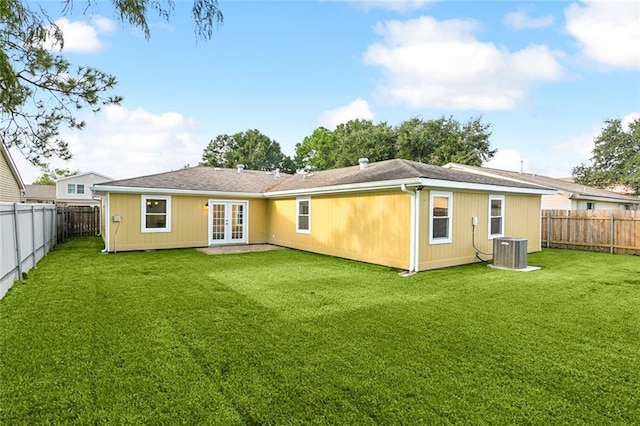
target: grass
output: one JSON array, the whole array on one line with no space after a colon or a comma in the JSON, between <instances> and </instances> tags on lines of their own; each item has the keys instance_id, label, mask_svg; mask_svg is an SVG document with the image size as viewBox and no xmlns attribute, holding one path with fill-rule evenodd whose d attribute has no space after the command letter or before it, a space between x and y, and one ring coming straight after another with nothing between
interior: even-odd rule
<instances>
[{"instance_id":1,"label":"grass","mask_svg":"<svg viewBox=\"0 0 640 426\"><path fill-rule=\"evenodd\" d=\"M530 274L491 270L479 264L422 273L401 279L396 270L290 250L209 257L192 249L101 255L99 240L86 239L64 244L53 251L0 301L0 424L452 424L640 424L640 260L636 257L549 249L529 256L529 263L544 269Z\"/></svg>"}]
</instances>

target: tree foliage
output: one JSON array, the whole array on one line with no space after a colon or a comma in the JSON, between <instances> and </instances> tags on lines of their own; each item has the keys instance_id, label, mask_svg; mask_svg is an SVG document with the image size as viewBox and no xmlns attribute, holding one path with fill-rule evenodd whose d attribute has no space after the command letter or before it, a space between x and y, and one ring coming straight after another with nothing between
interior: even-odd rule
<instances>
[{"instance_id":1,"label":"tree foliage","mask_svg":"<svg viewBox=\"0 0 640 426\"><path fill-rule=\"evenodd\" d=\"M637 118L629 124L628 130L624 128L621 119L611 119L605 121L605 126L595 139L590 166L583 163L572 169L572 175L577 183L604 188L616 184L626 185L632 188L635 194L640 194L640 118Z\"/></svg>"},{"instance_id":2,"label":"tree foliage","mask_svg":"<svg viewBox=\"0 0 640 426\"><path fill-rule=\"evenodd\" d=\"M4 145L8 147L17 147L27 159L36 165L40 165L53 155L65 160L71 157L68 145L60 136L60 128L83 129L85 122L77 118L79 111L86 109L97 113L103 105L120 103L123 97L108 94L118 84L115 77L90 66L75 66L63 57L64 41L63 34L43 9L24 0L1 0L0 5L0 136ZM150 38L150 29L147 18L153 12L168 20L174 7L173 0L111 0L120 20L142 30L146 37ZM197 38L210 39L215 26L222 22L222 16L216 0L194 0L192 11ZM73 9L74 0L64 0L62 13L66 13ZM75 0L86 5L86 11L94 4L92 0Z\"/></svg>"},{"instance_id":3,"label":"tree foliage","mask_svg":"<svg viewBox=\"0 0 640 426\"><path fill-rule=\"evenodd\" d=\"M230 135L223 134L210 141L204 150L200 165L215 167L234 168L241 163L248 169L257 170L272 170L279 169L284 172L292 173L295 169L293 161L282 153L280 144L255 129Z\"/></svg>"},{"instance_id":4,"label":"tree foliage","mask_svg":"<svg viewBox=\"0 0 640 426\"><path fill-rule=\"evenodd\" d=\"M478 166L493 157L497 150L490 148L490 125L483 123L480 118L472 118L463 124L451 117L441 117L437 119L426 120L416 117L403 122L393 128L384 122L375 124L368 120L353 120L338 126L335 131L319 128L297 145L295 159L298 167L313 170L323 170L357 164L359 158L365 157L372 161L379 161L395 158L401 158L436 165L442 165L452 162Z\"/></svg>"},{"instance_id":5,"label":"tree foliage","mask_svg":"<svg viewBox=\"0 0 640 426\"><path fill-rule=\"evenodd\" d=\"M64 177L73 176L79 173L79 170L72 171L67 168L64 169L56 168L54 170L50 170L48 166L44 166L43 174L37 178L32 184L35 185L55 185L56 181L57 180Z\"/></svg>"}]
</instances>

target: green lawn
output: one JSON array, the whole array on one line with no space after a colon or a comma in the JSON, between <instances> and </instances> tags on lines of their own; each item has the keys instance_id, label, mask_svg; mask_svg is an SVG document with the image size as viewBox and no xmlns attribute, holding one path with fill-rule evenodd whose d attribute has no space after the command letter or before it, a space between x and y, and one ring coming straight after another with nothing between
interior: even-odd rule
<instances>
[{"instance_id":1,"label":"green lawn","mask_svg":"<svg viewBox=\"0 0 640 426\"><path fill-rule=\"evenodd\" d=\"M640 257L549 249L529 256L529 263L544 268L532 274L491 270L480 264L421 273L409 278L400 278L397 270L290 250L209 257L193 249L100 255L100 240L86 238L59 246L0 301L0 424L7 424L335 424L640 424Z\"/></svg>"}]
</instances>

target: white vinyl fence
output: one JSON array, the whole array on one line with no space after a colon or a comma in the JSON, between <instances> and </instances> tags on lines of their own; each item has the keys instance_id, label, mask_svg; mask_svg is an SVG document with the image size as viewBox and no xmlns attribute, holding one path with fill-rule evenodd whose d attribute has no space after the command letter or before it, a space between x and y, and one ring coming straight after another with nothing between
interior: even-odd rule
<instances>
[{"instance_id":1,"label":"white vinyl fence","mask_svg":"<svg viewBox=\"0 0 640 426\"><path fill-rule=\"evenodd\" d=\"M37 263L56 243L56 206L51 204L34 204L0 203L0 300L7 292L15 281L22 279L24 273L34 267Z\"/></svg>"}]
</instances>

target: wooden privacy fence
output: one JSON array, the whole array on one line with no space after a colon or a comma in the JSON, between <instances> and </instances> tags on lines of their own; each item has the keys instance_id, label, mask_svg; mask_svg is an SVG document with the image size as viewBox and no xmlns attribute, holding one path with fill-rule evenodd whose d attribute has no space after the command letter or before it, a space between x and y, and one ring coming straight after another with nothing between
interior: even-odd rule
<instances>
[{"instance_id":1,"label":"wooden privacy fence","mask_svg":"<svg viewBox=\"0 0 640 426\"><path fill-rule=\"evenodd\" d=\"M57 209L57 238L58 242L62 242L74 237L99 235L100 229L100 210L98 207L86 206L59 206Z\"/></svg>"},{"instance_id":2,"label":"wooden privacy fence","mask_svg":"<svg viewBox=\"0 0 640 426\"><path fill-rule=\"evenodd\" d=\"M542 210L542 247L569 248L582 250L632 254L640 255L640 211L594 211Z\"/></svg>"},{"instance_id":3,"label":"wooden privacy fence","mask_svg":"<svg viewBox=\"0 0 640 426\"><path fill-rule=\"evenodd\" d=\"M24 274L36 265L56 244L56 210L54 205L48 204L38 204L0 203L0 297L1 299L12 286L14 282L23 279Z\"/></svg>"}]
</instances>

